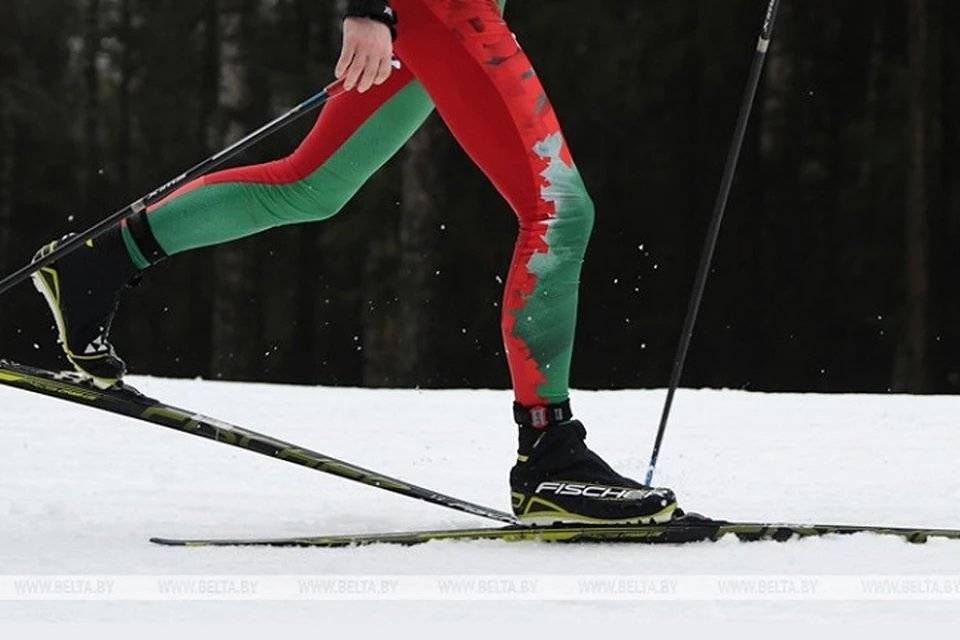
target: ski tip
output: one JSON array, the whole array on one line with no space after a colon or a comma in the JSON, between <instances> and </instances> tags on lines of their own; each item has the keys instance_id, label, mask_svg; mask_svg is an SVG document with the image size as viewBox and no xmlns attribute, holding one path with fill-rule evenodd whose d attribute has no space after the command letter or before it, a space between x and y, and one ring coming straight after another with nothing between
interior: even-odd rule
<instances>
[{"instance_id":1,"label":"ski tip","mask_svg":"<svg viewBox=\"0 0 960 640\"><path fill-rule=\"evenodd\" d=\"M180 540L160 537L151 537L149 540L151 543L163 546L190 546L189 542L184 540Z\"/></svg>"}]
</instances>

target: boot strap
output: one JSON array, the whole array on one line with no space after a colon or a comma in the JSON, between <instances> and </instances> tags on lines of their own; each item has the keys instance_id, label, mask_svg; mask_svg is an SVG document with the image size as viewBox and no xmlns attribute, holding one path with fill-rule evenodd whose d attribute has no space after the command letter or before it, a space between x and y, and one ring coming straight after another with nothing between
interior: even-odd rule
<instances>
[{"instance_id":1,"label":"boot strap","mask_svg":"<svg viewBox=\"0 0 960 640\"><path fill-rule=\"evenodd\" d=\"M135 243L151 266L156 264L169 257L156 239L149 224L146 219L145 211L140 210L124 220L122 224L126 225Z\"/></svg>"},{"instance_id":2,"label":"boot strap","mask_svg":"<svg viewBox=\"0 0 960 640\"><path fill-rule=\"evenodd\" d=\"M569 421L572 417L572 413L569 399L560 403L527 407L517 402L514 403L514 417L517 424L521 426L526 426L540 429L551 425Z\"/></svg>"}]
</instances>

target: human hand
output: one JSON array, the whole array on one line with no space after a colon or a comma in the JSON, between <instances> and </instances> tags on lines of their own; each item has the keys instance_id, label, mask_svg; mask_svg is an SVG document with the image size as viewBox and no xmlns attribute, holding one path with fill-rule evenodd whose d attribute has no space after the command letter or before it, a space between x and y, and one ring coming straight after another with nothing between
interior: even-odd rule
<instances>
[{"instance_id":1,"label":"human hand","mask_svg":"<svg viewBox=\"0 0 960 640\"><path fill-rule=\"evenodd\" d=\"M392 52L393 46L390 28L381 22L369 18L357 17L345 17L344 22L342 52L335 69L336 78L344 78L344 90L349 91L356 87L361 94L375 85L379 85L386 81L392 70Z\"/></svg>"}]
</instances>

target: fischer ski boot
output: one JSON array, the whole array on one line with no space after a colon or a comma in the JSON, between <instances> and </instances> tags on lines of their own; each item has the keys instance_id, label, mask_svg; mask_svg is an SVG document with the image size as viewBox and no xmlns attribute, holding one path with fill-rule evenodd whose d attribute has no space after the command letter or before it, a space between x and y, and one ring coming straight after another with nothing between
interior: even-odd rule
<instances>
[{"instance_id":1,"label":"fischer ski boot","mask_svg":"<svg viewBox=\"0 0 960 640\"><path fill-rule=\"evenodd\" d=\"M126 371L125 364L116 353L108 338L112 321L118 307L122 289L129 284L135 284L141 271L133 262L124 242L121 229L118 225L32 274L33 285L43 296L55 320L59 342L68 360L80 374L98 388L105 389L117 385ZM48 255L70 238L70 234L41 248L34 257L35 261Z\"/></svg>"},{"instance_id":2,"label":"fischer ski boot","mask_svg":"<svg viewBox=\"0 0 960 640\"><path fill-rule=\"evenodd\" d=\"M664 523L681 514L673 491L665 488L652 488L620 475L585 445L586 430L580 420L572 420L568 401L560 404L528 408L516 403L514 411L519 428L518 459L510 474L513 511L522 524L549 525L560 523L575 523L604 525Z\"/></svg>"}]
</instances>

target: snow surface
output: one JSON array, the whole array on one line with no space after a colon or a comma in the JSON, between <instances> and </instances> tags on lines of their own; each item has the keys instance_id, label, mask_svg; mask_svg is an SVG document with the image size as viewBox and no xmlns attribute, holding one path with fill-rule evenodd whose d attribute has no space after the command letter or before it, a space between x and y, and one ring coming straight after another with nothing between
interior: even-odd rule
<instances>
[{"instance_id":1,"label":"snow surface","mask_svg":"<svg viewBox=\"0 0 960 640\"><path fill-rule=\"evenodd\" d=\"M408 548L383 546L345 549L170 549L149 544L149 536L275 536L483 525L482 520L177 432L7 388L0 388L0 638L64 636L59 623L81 624L80 637L169 637L185 624L184 638L199 636L197 625L229 625L235 636L267 637L294 625L320 637L336 633L378 638L581 637L588 633L643 638L663 631L686 638L687 632L807 635L809 624L829 627L828 638L846 627L884 637L960 620L960 594L947 592L960 582L960 541L935 540L923 545L866 535L774 543L740 543L731 540L682 546L513 544L500 542L443 542ZM960 397L786 394L681 390L678 394L655 480L676 489L685 508L730 519L959 527ZM137 378L131 381L149 395L258 430L376 470L490 506L509 509L507 475L514 456L515 439L507 391L402 391L280 386ZM575 392L573 407L589 428L589 444L617 467L641 478L665 394L658 391ZM238 601L207 595L129 599L96 595L77 600L45 596L12 598L10 577L119 580L118 588L164 575L219 580L263 577L266 593ZM317 597L270 597L269 585L295 576L364 580L396 579L408 586L432 576L466 580L475 575L513 589L525 579L542 585L541 595L477 594L446 598L427 592L401 601L370 593ZM620 592L618 596L549 597L550 590L577 576L629 580L627 587L651 580L703 586L713 580L773 580L794 592L735 598L718 594ZM850 592L851 581L888 576L915 592L879 598ZM797 594L804 581L822 586L819 594Z\"/></svg>"}]
</instances>

